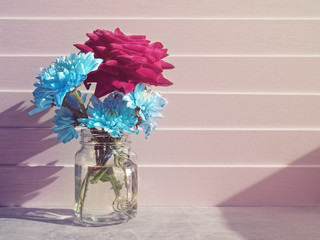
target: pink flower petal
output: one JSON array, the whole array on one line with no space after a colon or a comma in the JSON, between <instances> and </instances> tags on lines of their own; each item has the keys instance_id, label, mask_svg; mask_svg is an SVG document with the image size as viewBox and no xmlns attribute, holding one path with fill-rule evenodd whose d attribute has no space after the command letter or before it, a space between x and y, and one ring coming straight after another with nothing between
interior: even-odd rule
<instances>
[{"instance_id":1,"label":"pink flower petal","mask_svg":"<svg viewBox=\"0 0 320 240\"><path fill-rule=\"evenodd\" d=\"M135 72L140 75L143 80L143 82L148 83L152 85L156 83L156 80L158 76L157 75L153 70L146 68L142 67L140 68Z\"/></svg>"},{"instance_id":2,"label":"pink flower petal","mask_svg":"<svg viewBox=\"0 0 320 240\"><path fill-rule=\"evenodd\" d=\"M162 43L158 42L151 43L144 35L126 35L117 27L114 32L106 30L97 29L91 33L86 34L90 38L83 44L74 44L82 52L94 52L94 56L97 58L102 58L104 61L95 72L90 73L85 81L86 88L89 88L91 83L96 82L95 96L100 97L114 91L120 91L126 93L132 91L135 85L140 82L144 82L148 84L159 86L167 86L172 85L172 82L163 77L162 73L164 69L171 69L175 67L173 65L162 60L164 57L168 56L167 49L164 49Z\"/></svg>"},{"instance_id":3,"label":"pink flower petal","mask_svg":"<svg viewBox=\"0 0 320 240\"><path fill-rule=\"evenodd\" d=\"M86 45L80 44L74 44L74 46L80 50L80 51L84 53L93 52L93 49Z\"/></svg>"},{"instance_id":4,"label":"pink flower petal","mask_svg":"<svg viewBox=\"0 0 320 240\"><path fill-rule=\"evenodd\" d=\"M150 44L150 48L151 47L162 49L163 47L162 43L158 42L157 42Z\"/></svg>"},{"instance_id":5,"label":"pink flower petal","mask_svg":"<svg viewBox=\"0 0 320 240\"><path fill-rule=\"evenodd\" d=\"M109 60L104 63L106 66L114 66L118 64L119 63L115 60Z\"/></svg>"},{"instance_id":6,"label":"pink flower petal","mask_svg":"<svg viewBox=\"0 0 320 240\"><path fill-rule=\"evenodd\" d=\"M175 68L175 66L167 62L161 60L158 62L162 67L164 69L171 69Z\"/></svg>"},{"instance_id":7,"label":"pink flower petal","mask_svg":"<svg viewBox=\"0 0 320 240\"><path fill-rule=\"evenodd\" d=\"M158 76L157 82L157 86L169 86L173 84L172 82L162 76L162 74Z\"/></svg>"},{"instance_id":8,"label":"pink flower petal","mask_svg":"<svg viewBox=\"0 0 320 240\"><path fill-rule=\"evenodd\" d=\"M96 87L94 95L98 98L102 97L114 91L114 88L111 86L106 85L106 84L98 82Z\"/></svg>"},{"instance_id":9,"label":"pink flower petal","mask_svg":"<svg viewBox=\"0 0 320 240\"><path fill-rule=\"evenodd\" d=\"M134 90L135 85L133 83L127 82L113 81L112 84L117 90L125 94L126 94Z\"/></svg>"},{"instance_id":10,"label":"pink flower petal","mask_svg":"<svg viewBox=\"0 0 320 240\"><path fill-rule=\"evenodd\" d=\"M104 63L103 63L99 66L98 70L102 70L101 71L115 75L118 75L119 73L119 69L117 68L115 68Z\"/></svg>"},{"instance_id":11,"label":"pink flower petal","mask_svg":"<svg viewBox=\"0 0 320 240\"><path fill-rule=\"evenodd\" d=\"M95 35L97 34L92 33L88 33L86 34L91 40L96 41L99 39L99 36Z\"/></svg>"}]
</instances>

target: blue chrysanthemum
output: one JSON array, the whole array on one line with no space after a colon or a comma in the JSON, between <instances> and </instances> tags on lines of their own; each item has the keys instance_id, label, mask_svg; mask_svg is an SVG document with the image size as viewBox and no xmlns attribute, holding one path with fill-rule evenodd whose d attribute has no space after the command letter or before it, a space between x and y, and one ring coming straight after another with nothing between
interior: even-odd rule
<instances>
[{"instance_id":1,"label":"blue chrysanthemum","mask_svg":"<svg viewBox=\"0 0 320 240\"><path fill-rule=\"evenodd\" d=\"M92 96L92 104L93 108L89 107L88 111L90 119L84 118L77 119L79 122L83 122L89 129L94 128L102 128L104 131L109 133L112 137L117 138L121 137L122 133L138 133L138 129L135 127L138 121L135 115L135 110L127 107L125 102L122 99L123 94L117 93L111 93L103 102L94 96Z\"/></svg>"},{"instance_id":2,"label":"blue chrysanthemum","mask_svg":"<svg viewBox=\"0 0 320 240\"><path fill-rule=\"evenodd\" d=\"M150 134L151 130L155 130L158 124L152 120L161 119L163 116L159 112L163 110L164 106L167 104L167 100L161 97L162 96L158 93L150 90L146 90L146 83L140 83L136 85L135 90L128 94L124 95L123 100L127 102L127 106L132 109L138 110L138 115L142 121L139 126L144 130L147 139Z\"/></svg>"},{"instance_id":3,"label":"blue chrysanthemum","mask_svg":"<svg viewBox=\"0 0 320 240\"><path fill-rule=\"evenodd\" d=\"M37 88L33 91L34 98L35 99L31 101L36 107L28 113L29 116L42 111L53 106L54 104L54 95L56 92L57 91L53 90L44 87L38 82L33 85Z\"/></svg>"},{"instance_id":4,"label":"blue chrysanthemum","mask_svg":"<svg viewBox=\"0 0 320 240\"><path fill-rule=\"evenodd\" d=\"M76 122L76 117L72 111L71 111L66 107L60 107L62 108L56 110L55 112L56 114L52 122L57 125L57 126L53 128L53 131L58 134L57 140L64 143L68 142L74 138L78 139L78 134L75 128L75 127L80 124ZM67 94L65 99L67 103L75 109L80 111L80 107L79 104L76 99L73 95ZM86 95L85 93L82 97L82 101L85 102L86 100ZM78 90L78 94L80 95L80 93Z\"/></svg>"},{"instance_id":5,"label":"blue chrysanthemum","mask_svg":"<svg viewBox=\"0 0 320 240\"><path fill-rule=\"evenodd\" d=\"M93 53L90 52L86 54L82 53L77 54L75 53L70 54L70 56L62 56L57 58L56 61L51 63L50 67L41 69L41 72L38 77L39 81L33 86L37 87L33 93L34 97L34 101L31 101L35 104L36 108L29 112L29 115L39 112L48 108L54 105L61 107L64 99L67 93L74 90L77 87L87 78L87 74L97 69L100 64L103 60L94 58Z\"/></svg>"}]
</instances>

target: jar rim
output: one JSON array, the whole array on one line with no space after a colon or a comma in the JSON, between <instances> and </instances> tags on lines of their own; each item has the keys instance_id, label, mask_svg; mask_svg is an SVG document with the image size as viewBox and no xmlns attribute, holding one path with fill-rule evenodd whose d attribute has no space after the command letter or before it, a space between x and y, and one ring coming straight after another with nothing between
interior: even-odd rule
<instances>
[{"instance_id":1,"label":"jar rim","mask_svg":"<svg viewBox=\"0 0 320 240\"><path fill-rule=\"evenodd\" d=\"M80 130L81 135L81 139L80 144L85 145L126 145L131 144L130 138L128 133L123 133L121 138L114 138L111 136L106 132L98 129L94 130L83 127L81 127ZM98 141L98 138L103 138L104 140L109 138L111 140L109 141L104 141L102 142Z\"/></svg>"}]
</instances>

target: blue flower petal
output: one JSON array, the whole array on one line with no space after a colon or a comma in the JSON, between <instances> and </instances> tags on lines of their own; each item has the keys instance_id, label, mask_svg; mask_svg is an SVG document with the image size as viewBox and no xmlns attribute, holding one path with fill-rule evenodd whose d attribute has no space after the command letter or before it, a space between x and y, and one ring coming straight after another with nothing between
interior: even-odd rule
<instances>
[{"instance_id":1,"label":"blue flower petal","mask_svg":"<svg viewBox=\"0 0 320 240\"><path fill-rule=\"evenodd\" d=\"M76 118L73 112L71 112L68 108L64 107L60 107L62 108L56 110L55 112L56 114L52 122L57 125L53 129L54 132L58 134L57 140L64 143L68 142L74 138L78 138L78 134L76 130L75 129ZM80 107L74 96L70 94L67 94L65 99L67 103L77 110L80 110ZM86 94L85 93L82 97L83 102L85 102L86 98ZM78 92L80 97L81 97L81 93L79 92ZM79 125L79 123L76 124Z\"/></svg>"},{"instance_id":2,"label":"blue flower petal","mask_svg":"<svg viewBox=\"0 0 320 240\"><path fill-rule=\"evenodd\" d=\"M53 130L54 132L58 134L57 140L64 143L68 142L74 138L78 138L78 134L75 129L74 124L75 120L75 116L74 115L68 108L62 107L61 109L57 109L55 112L56 114L52 122L56 124L57 125Z\"/></svg>"},{"instance_id":3,"label":"blue flower petal","mask_svg":"<svg viewBox=\"0 0 320 240\"><path fill-rule=\"evenodd\" d=\"M89 115L90 119L82 118L76 120L85 124L89 129L94 128L102 128L104 131L109 133L112 137L117 138L121 137L122 133L138 133L138 129L135 127L138 121L135 115L135 110L127 107L126 102L122 100L122 94L118 93L112 93L102 102L97 98L93 95L91 101L93 108L91 106L88 110Z\"/></svg>"},{"instance_id":4,"label":"blue flower petal","mask_svg":"<svg viewBox=\"0 0 320 240\"><path fill-rule=\"evenodd\" d=\"M133 109L139 109L138 115L142 121L139 126L143 129L147 138L150 134L151 130L155 130L157 124L152 120L161 119L163 116L158 112L162 111L166 104L168 103L166 99L162 98L160 94L150 90L146 90L146 83L138 83L133 91L123 96L123 101L127 102L127 107Z\"/></svg>"},{"instance_id":5,"label":"blue flower petal","mask_svg":"<svg viewBox=\"0 0 320 240\"><path fill-rule=\"evenodd\" d=\"M32 111L29 113L30 115L43 110L50 107L54 105L61 107L64 99L67 93L74 90L77 87L87 78L87 74L91 72L96 70L103 60L94 58L93 53L90 52L86 54L82 53L77 54L73 53L68 56L62 56L57 58L56 61L51 63L50 67L46 68L41 68L41 73L39 73L37 78L40 81L33 85L37 88L33 91L34 99L34 103L37 109L36 111Z\"/></svg>"}]
</instances>

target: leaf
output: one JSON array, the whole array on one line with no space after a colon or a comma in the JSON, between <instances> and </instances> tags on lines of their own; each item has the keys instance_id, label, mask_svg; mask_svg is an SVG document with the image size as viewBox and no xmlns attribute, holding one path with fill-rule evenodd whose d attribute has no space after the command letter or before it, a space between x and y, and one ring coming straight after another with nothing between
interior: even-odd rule
<instances>
[{"instance_id":1,"label":"leaf","mask_svg":"<svg viewBox=\"0 0 320 240\"><path fill-rule=\"evenodd\" d=\"M105 182L110 182L111 180L111 176L106 172L100 179L100 181Z\"/></svg>"},{"instance_id":2,"label":"leaf","mask_svg":"<svg viewBox=\"0 0 320 240\"><path fill-rule=\"evenodd\" d=\"M115 180L114 183L115 185L113 186L117 189L116 190L120 191L122 189L122 185L120 181L119 180Z\"/></svg>"}]
</instances>

